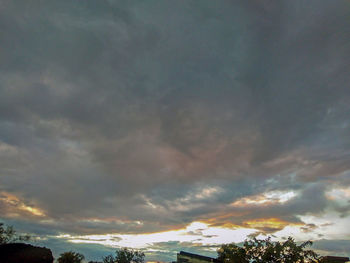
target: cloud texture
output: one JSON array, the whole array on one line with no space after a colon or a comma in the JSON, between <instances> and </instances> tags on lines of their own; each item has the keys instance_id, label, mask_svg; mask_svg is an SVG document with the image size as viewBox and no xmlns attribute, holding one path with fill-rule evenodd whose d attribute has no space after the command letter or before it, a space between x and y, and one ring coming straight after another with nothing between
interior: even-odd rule
<instances>
[{"instance_id":1,"label":"cloud texture","mask_svg":"<svg viewBox=\"0 0 350 263\"><path fill-rule=\"evenodd\" d=\"M350 87L350 65L348 59L350 51L350 2L333 0L289 1L194 1L38 1L1 1L0 9L0 155L0 217L20 228L25 226L38 235L140 234L184 228L196 220L214 227L251 228L264 234L275 234L289 226L299 227L305 238L321 238L332 233L325 230L328 218L333 218L333 233L342 226L343 219L350 219ZM350 231L329 238L348 244ZM313 216L324 218L318 225L305 219ZM168 243L170 252L175 243Z\"/></svg>"}]
</instances>

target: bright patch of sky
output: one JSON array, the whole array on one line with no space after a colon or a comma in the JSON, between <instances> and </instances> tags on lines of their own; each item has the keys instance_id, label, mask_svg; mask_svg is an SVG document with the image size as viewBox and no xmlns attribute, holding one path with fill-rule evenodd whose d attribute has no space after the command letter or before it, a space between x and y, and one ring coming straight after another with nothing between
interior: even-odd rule
<instances>
[{"instance_id":1,"label":"bright patch of sky","mask_svg":"<svg viewBox=\"0 0 350 263\"><path fill-rule=\"evenodd\" d=\"M260 205L265 204L269 205L275 203L280 203L282 204L292 199L298 195L295 191L269 191L271 192L266 192L261 194L245 197L240 199L236 201L231 204L233 206L237 206L237 207L249 205Z\"/></svg>"},{"instance_id":2,"label":"bright patch of sky","mask_svg":"<svg viewBox=\"0 0 350 263\"><path fill-rule=\"evenodd\" d=\"M123 247L146 248L154 244L152 243L177 241L182 242L190 242L205 245L218 245L223 243L242 242L249 235L258 231L254 229L242 228L233 229L217 227L213 227L201 222L193 222L184 229L146 234L124 235L117 234L115 235L110 234L106 235L86 235L82 236L62 235L57 236L57 238L62 238L74 243L93 243L116 247Z\"/></svg>"}]
</instances>

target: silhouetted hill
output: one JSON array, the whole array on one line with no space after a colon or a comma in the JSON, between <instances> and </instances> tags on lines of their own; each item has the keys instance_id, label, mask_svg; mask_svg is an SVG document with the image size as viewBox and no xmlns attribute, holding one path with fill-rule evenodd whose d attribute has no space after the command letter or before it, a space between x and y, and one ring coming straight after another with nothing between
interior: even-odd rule
<instances>
[{"instance_id":1,"label":"silhouetted hill","mask_svg":"<svg viewBox=\"0 0 350 263\"><path fill-rule=\"evenodd\" d=\"M46 248L33 246L28 244L20 243L13 243L7 244L0 245L0 262L3 263L52 263L54 258L50 249Z\"/></svg>"}]
</instances>

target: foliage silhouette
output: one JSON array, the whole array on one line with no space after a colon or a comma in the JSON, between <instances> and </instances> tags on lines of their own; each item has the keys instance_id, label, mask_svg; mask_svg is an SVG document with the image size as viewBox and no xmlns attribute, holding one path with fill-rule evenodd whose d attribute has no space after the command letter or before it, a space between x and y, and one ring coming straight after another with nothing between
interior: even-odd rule
<instances>
[{"instance_id":1,"label":"foliage silhouette","mask_svg":"<svg viewBox=\"0 0 350 263\"><path fill-rule=\"evenodd\" d=\"M110 254L111 255L108 255L104 257L103 258L103 263L115 263L115 260L114 256Z\"/></svg>"},{"instance_id":2,"label":"foliage silhouette","mask_svg":"<svg viewBox=\"0 0 350 263\"><path fill-rule=\"evenodd\" d=\"M14 226L8 226L1 222L0 223L0 244L4 244L13 243L19 241L28 241L31 239L30 235L17 235L16 230L12 227Z\"/></svg>"},{"instance_id":3,"label":"foliage silhouette","mask_svg":"<svg viewBox=\"0 0 350 263\"><path fill-rule=\"evenodd\" d=\"M307 241L299 245L297 245L293 238L289 237L285 242L272 242L270 236L269 238L262 240L254 238L251 240L247 240L244 242L242 247L238 246L234 243L222 245L218 250L218 259L225 263L295 263L318 262L319 256L314 251L304 249L307 247L312 245L312 241Z\"/></svg>"},{"instance_id":4,"label":"foliage silhouette","mask_svg":"<svg viewBox=\"0 0 350 263\"><path fill-rule=\"evenodd\" d=\"M141 251L125 248L123 248L116 251L116 256L110 255L103 257L103 263L142 263L144 262L145 254Z\"/></svg>"},{"instance_id":5,"label":"foliage silhouette","mask_svg":"<svg viewBox=\"0 0 350 263\"><path fill-rule=\"evenodd\" d=\"M57 263L81 263L82 261L85 257L81 254L76 252L70 251L69 252L65 252L61 254L57 261L59 262Z\"/></svg>"}]
</instances>

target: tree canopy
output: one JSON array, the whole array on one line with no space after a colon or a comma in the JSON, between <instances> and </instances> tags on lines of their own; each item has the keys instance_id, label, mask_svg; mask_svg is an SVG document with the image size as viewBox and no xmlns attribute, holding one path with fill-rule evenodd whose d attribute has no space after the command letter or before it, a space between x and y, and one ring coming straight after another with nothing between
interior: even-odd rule
<instances>
[{"instance_id":1,"label":"tree canopy","mask_svg":"<svg viewBox=\"0 0 350 263\"><path fill-rule=\"evenodd\" d=\"M65 252L61 254L57 261L59 262L57 263L81 263L82 261L85 257L81 254L76 252L70 251L69 252Z\"/></svg>"},{"instance_id":2,"label":"tree canopy","mask_svg":"<svg viewBox=\"0 0 350 263\"><path fill-rule=\"evenodd\" d=\"M28 235L18 235L15 229L11 226L5 225L4 223L0 222L0 244L15 243L13 242L22 241L27 241L31 239L32 238Z\"/></svg>"},{"instance_id":3,"label":"tree canopy","mask_svg":"<svg viewBox=\"0 0 350 263\"><path fill-rule=\"evenodd\" d=\"M116 256L110 255L103 257L103 263L142 263L144 262L145 254L141 251L125 248L123 248L116 251Z\"/></svg>"},{"instance_id":4,"label":"tree canopy","mask_svg":"<svg viewBox=\"0 0 350 263\"><path fill-rule=\"evenodd\" d=\"M270 237L266 239L258 239L254 238L250 240L246 240L243 244L243 246L239 246L233 243L222 245L218 250L218 259L225 263L295 263L318 262L319 257L314 251L305 249L313 244L310 240L298 245L291 236L285 242L273 242Z\"/></svg>"}]
</instances>

